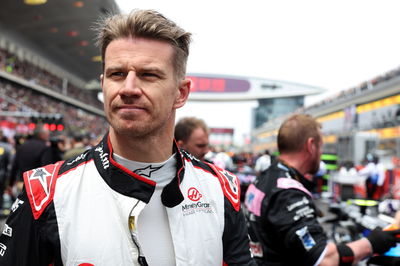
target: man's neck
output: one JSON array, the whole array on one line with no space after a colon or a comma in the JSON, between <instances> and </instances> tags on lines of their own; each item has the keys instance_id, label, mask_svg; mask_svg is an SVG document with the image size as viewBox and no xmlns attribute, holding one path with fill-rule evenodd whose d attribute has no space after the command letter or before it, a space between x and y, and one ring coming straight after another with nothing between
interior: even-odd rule
<instances>
[{"instance_id":1,"label":"man's neck","mask_svg":"<svg viewBox=\"0 0 400 266\"><path fill-rule=\"evenodd\" d=\"M308 171L307 160L306 156L305 156L301 153L287 153L279 155L279 159L280 159L291 167L295 168L297 171L303 175L305 175L307 172Z\"/></svg>"},{"instance_id":2,"label":"man's neck","mask_svg":"<svg viewBox=\"0 0 400 266\"><path fill-rule=\"evenodd\" d=\"M168 159L173 153L173 135L167 136L169 135L164 136L132 138L131 136L121 136L110 130L110 139L112 147L114 152L125 158L133 161L142 162L162 162Z\"/></svg>"}]
</instances>

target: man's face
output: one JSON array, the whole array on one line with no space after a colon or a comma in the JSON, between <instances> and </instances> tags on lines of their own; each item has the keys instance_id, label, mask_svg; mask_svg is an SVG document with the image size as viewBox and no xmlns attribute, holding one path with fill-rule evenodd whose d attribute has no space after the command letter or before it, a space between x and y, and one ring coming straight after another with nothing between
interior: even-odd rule
<instances>
[{"instance_id":1,"label":"man's face","mask_svg":"<svg viewBox=\"0 0 400 266\"><path fill-rule=\"evenodd\" d=\"M47 129L43 129L39 134L39 138L45 141L48 141L50 138L50 131Z\"/></svg>"},{"instance_id":2,"label":"man's face","mask_svg":"<svg viewBox=\"0 0 400 266\"><path fill-rule=\"evenodd\" d=\"M208 135L202 128L197 128L195 129L194 129L187 142L183 143L182 141L180 146L198 159L203 160L205 155L209 150L209 146Z\"/></svg>"},{"instance_id":3,"label":"man's face","mask_svg":"<svg viewBox=\"0 0 400 266\"><path fill-rule=\"evenodd\" d=\"M111 126L110 133L134 137L144 137L152 136L173 127L176 109L184 105L188 96L190 84L187 80L177 81L174 75L174 69L172 63L173 49L171 45L165 42L142 38L123 38L112 41L108 46L105 52L104 72L101 78L104 100L105 114Z\"/></svg>"}]
</instances>

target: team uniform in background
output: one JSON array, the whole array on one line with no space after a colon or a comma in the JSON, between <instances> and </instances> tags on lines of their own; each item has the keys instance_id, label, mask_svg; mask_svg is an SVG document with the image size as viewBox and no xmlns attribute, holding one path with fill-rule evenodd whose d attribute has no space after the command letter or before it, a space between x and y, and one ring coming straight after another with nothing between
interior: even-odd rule
<instances>
[{"instance_id":1,"label":"team uniform in background","mask_svg":"<svg viewBox=\"0 0 400 266\"><path fill-rule=\"evenodd\" d=\"M246 193L245 203L250 226L249 230L252 252L259 265L317 265L322 259L326 250L327 238L317 220L317 210L312 198L311 189L312 184L294 169L277 160L264 172L257 178L254 184L250 185Z\"/></svg>"},{"instance_id":2,"label":"team uniform in background","mask_svg":"<svg viewBox=\"0 0 400 266\"><path fill-rule=\"evenodd\" d=\"M0 239L0 265L48 266L49 264L74 266L81 265L146 265L145 257L141 250L137 235L137 221L140 214L152 197L156 183L144 175L138 175L115 162L112 156L112 148L107 135L98 145L73 159L24 172L25 190L14 203ZM226 171L209 164L202 163L188 154L176 149L176 176L162 189L161 200L166 209L172 239L176 265L253 265L249 249L249 244L245 220L240 208L240 188L237 177Z\"/></svg>"}]
</instances>

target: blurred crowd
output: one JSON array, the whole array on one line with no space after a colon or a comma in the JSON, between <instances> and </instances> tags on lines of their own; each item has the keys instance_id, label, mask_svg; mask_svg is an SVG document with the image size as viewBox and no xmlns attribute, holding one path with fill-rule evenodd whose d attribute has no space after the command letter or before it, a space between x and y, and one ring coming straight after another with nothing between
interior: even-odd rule
<instances>
[{"instance_id":1,"label":"blurred crowd","mask_svg":"<svg viewBox=\"0 0 400 266\"><path fill-rule=\"evenodd\" d=\"M73 98L97 108L102 109L102 103L94 96L92 92L79 88L68 82L65 85L63 78L57 76L26 61L22 61L15 55L5 50L0 48L0 70L1 70L24 79L33 84L37 84L53 90L56 92L63 94L71 98Z\"/></svg>"},{"instance_id":2,"label":"blurred crowd","mask_svg":"<svg viewBox=\"0 0 400 266\"><path fill-rule=\"evenodd\" d=\"M72 106L66 103L56 100L25 87L5 80L0 80L0 111L31 113L33 117L35 112L49 114L58 114L62 115L66 134L74 132L90 133L95 136L103 134L107 128L106 121L103 117L91 114L85 111ZM32 117L26 116L0 115L1 127L6 130L5 135L9 137L20 134L28 134L29 130L27 126L31 121Z\"/></svg>"},{"instance_id":3,"label":"blurred crowd","mask_svg":"<svg viewBox=\"0 0 400 266\"><path fill-rule=\"evenodd\" d=\"M0 208L5 207L1 210L0 215L6 215L12 200L18 193L21 188L22 180L21 173L29 168L36 167L61 160L65 160L83 152L97 143L100 137L109 129L105 118L88 112L39 92L30 88L4 78L0 78ZM0 48L0 71L16 76L33 84L40 85L55 92L102 110L102 104L92 92L78 88L59 77L28 62L20 60L17 56ZM63 125L62 130L50 131L46 124L57 119ZM30 158L25 158L27 154Z\"/></svg>"}]
</instances>

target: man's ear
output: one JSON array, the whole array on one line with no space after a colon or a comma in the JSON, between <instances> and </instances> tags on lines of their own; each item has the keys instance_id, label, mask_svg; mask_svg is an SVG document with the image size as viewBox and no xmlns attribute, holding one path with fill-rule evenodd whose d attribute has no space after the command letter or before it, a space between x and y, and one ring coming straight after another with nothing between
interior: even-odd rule
<instances>
[{"instance_id":1,"label":"man's ear","mask_svg":"<svg viewBox=\"0 0 400 266\"><path fill-rule=\"evenodd\" d=\"M183 148L184 142L181 140L180 140L176 142L179 148Z\"/></svg>"},{"instance_id":2,"label":"man's ear","mask_svg":"<svg viewBox=\"0 0 400 266\"><path fill-rule=\"evenodd\" d=\"M103 87L104 77L103 73L102 75L101 73L100 78L101 87Z\"/></svg>"},{"instance_id":3,"label":"man's ear","mask_svg":"<svg viewBox=\"0 0 400 266\"><path fill-rule=\"evenodd\" d=\"M189 96L191 84L191 80L186 78L182 80L181 79L179 86L176 99L175 102L174 107L177 109L183 106L186 102Z\"/></svg>"},{"instance_id":4,"label":"man's ear","mask_svg":"<svg viewBox=\"0 0 400 266\"><path fill-rule=\"evenodd\" d=\"M315 139L310 137L310 138L307 139L306 144L306 149L308 153L312 154L314 151L316 147L315 143Z\"/></svg>"}]
</instances>

